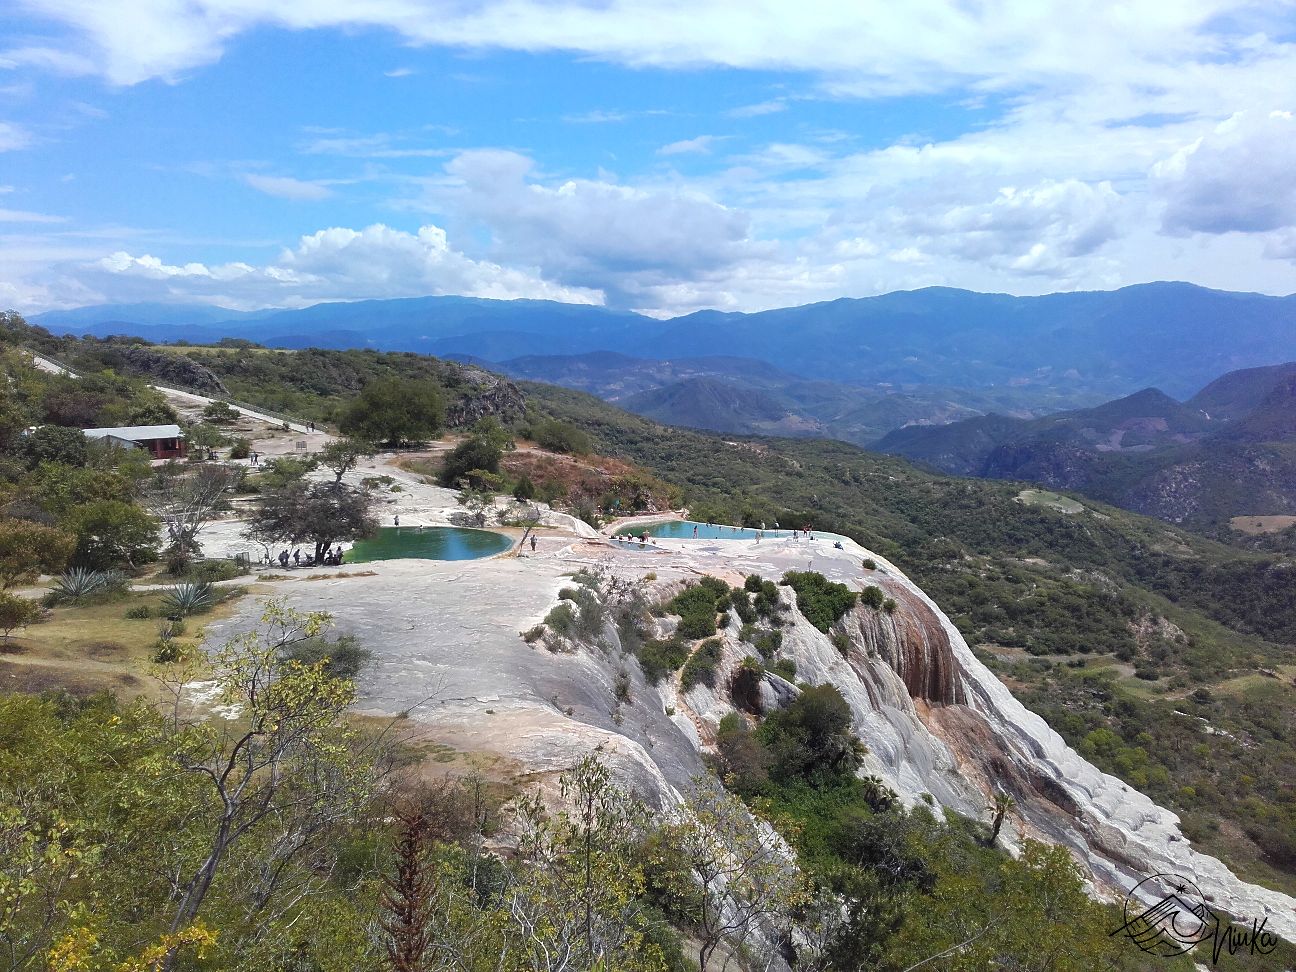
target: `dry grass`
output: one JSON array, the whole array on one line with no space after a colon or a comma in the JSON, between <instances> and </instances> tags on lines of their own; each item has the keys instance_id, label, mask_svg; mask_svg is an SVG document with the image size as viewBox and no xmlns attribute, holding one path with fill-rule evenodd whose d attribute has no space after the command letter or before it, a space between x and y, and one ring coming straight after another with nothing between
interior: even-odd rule
<instances>
[{"instance_id":1,"label":"dry grass","mask_svg":"<svg viewBox=\"0 0 1296 972\"><path fill-rule=\"evenodd\" d=\"M1257 535L1280 532L1296 524L1296 515L1262 515L1260 516L1237 516L1230 519L1229 524L1232 530L1248 535Z\"/></svg>"},{"instance_id":2,"label":"dry grass","mask_svg":"<svg viewBox=\"0 0 1296 972\"><path fill-rule=\"evenodd\" d=\"M126 696L152 695L154 684L148 673L153 646L159 636L160 618L126 619L127 609L147 605L157 616L163 599L160 592L138 592L105 603L59 606L50 610L47 620L26 629L0 652L0 690L28 692L63 690L80 696L107 690ZM228 598L207 613L187 619L185 635L177 640L182 644L196 645L201 641L206 625L232 615L240 594Z\"/></svg>"}]
</instances>

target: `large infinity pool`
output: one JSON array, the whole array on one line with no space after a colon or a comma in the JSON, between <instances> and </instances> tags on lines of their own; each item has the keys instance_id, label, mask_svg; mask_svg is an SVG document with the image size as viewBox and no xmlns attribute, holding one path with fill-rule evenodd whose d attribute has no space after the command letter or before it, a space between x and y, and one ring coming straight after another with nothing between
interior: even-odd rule
<instances>
[{"instance_id":1,"label":"large infinity pool","mask_svg":"<svg viewBox=\"0 0 1296 972\"><path fill-rule=\"evenodd\" d=\"M422 559L455 561L481 558L504 552L510 548L512 541L508 536L493 531L447 527L426 527L407 526L381 528L373 538L358 541L346 553L346 564L399 559Z\"/></svg>"},{"instance_id":2,"label":"large infinity pool","mask_svg":"<svg viewBox=\"0 0 1296 972\"><path fill-rule=\"evenodd\" d=\"M687 521L670 520L653 523L625 526L617 530L614 536L621 537L640 536L645 530L650 536L673 539L755 539L758 533L755 529L716 525ZM763 531L766 537L785 535L791 531L771 530Z\"/></svg>"}]
</instances>

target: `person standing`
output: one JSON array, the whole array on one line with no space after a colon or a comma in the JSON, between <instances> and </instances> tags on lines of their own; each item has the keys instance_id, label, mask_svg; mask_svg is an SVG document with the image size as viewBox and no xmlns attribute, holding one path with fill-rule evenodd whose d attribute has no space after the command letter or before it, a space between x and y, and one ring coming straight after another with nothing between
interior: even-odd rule
<instances>
[{"instance_id":1,"label":"person standing","mask_svg":"<svg viewBox=\"0 0 1296 972\"><path fill-rule=\"evenodd\" d=\"M533 554L536 552L537 546L537 537L533 534L530 539L530 543Z\"/></svg>"}]
</instances>

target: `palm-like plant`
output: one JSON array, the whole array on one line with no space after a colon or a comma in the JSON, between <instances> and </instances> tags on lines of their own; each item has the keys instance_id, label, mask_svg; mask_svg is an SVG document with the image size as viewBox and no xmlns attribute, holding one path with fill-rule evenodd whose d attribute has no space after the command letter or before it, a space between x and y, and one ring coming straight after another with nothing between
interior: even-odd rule
<instances>
[{"instance_id":1,"label":"palm-like plant","mask_svg":"<svg viewBox=\"0 0 1296 972\"><path fill-rule=\"evenodd\" d=\"M993 815L990 842L992 846L996 843L1007 814L1016 808L1015 798L1002 790L996 790L993 801L987 808Z\"/></svg>"},{"instance_id":2,"label":"palm-like plant","mask_svg":"<svg viewBox=\"0 0 1296 972\"><path fill-rule=\"evenodd\" d=\"M208 609L216 603L218 593L210 582L182 583L169 589L163 600L163 608L167 614L182 617Z\"/></svg>"},{"instance_id":3,"label":"palm-like plant","mask_svg":"<svg viewBox=\"0 0 1296 972\"><path fill-rule=\"evenodd\" d=\"M65 572L56 579L54 591L60 600L77 601L98 591L104 587L105 576L102 572L78 568L74 568Z\"/></svg>"}]
</instances>

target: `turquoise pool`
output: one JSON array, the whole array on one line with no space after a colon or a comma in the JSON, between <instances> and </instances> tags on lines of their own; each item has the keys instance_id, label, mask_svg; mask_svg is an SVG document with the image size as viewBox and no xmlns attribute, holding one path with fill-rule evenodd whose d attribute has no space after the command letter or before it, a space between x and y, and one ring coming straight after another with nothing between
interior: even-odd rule
<instances>
[{"instance_id":1,"label":"turquoise pool","mask_svg":"<svg viewBox=\"0 0 1296 972\"><path fill-rule=\"evenodd\" d=\"M358 541L346 553L345 560L347 564L399 559L421 559L454 561L474 559L491 556L508 550L513 543L510 537L492 531L449 527L432 527L422 528L408 526L381 528L372 539Z\"/></svg>"},{"instance_id":2,"label":"turquoise pool","mask_svg":"<svg viewBox=\"0 0 1296 972\"><path fill-rule=\"evenodd\" d=\"M749 528L737 528L729 526L713 525L691 521L663 521L659 522L627 526L617 530L614 536L621 537L639 536L646 531L650 536L672 539L755 539L759 531ZM766 537L787 535L791 531L770 529L763 532Z\"/></svg>"}]
</instances>

